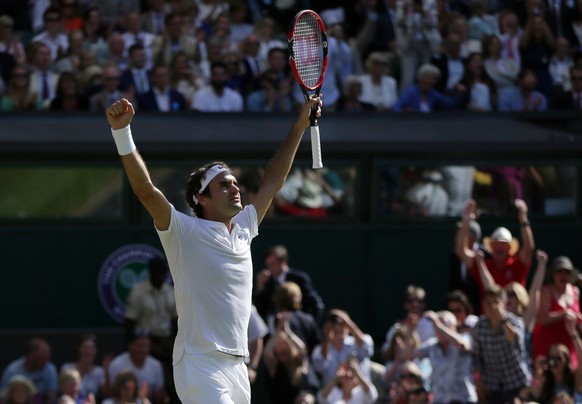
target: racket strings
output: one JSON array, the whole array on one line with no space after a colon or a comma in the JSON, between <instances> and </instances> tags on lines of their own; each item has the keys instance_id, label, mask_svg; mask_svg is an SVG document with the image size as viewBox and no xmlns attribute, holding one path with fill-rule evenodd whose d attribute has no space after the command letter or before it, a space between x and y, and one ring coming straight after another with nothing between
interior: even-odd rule
<instances>
[{"instance_id":1,"label":"racket strings","mask_svg":"<svg viewBox=\"0 0 582 404\"><path fill-rule=\"evenodd\" d=\"M305 85L312 87L317 84L321 75L323 55L322 50L322 41L321 32L317 20L310 15L306 15L298 20L294 28L293 43L293 48L294 58L298 73Z\"/></svg>"}]
</instances>

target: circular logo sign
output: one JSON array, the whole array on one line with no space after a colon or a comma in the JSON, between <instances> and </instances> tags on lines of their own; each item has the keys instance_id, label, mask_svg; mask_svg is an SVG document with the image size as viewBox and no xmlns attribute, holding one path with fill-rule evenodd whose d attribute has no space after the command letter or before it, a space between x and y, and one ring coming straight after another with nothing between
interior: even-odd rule
<instances>
[{"instance_id":1,"label":"circular logo sign","mask_svg":"<svg viewBox=\"0 0 582 404\"><path fill-rule=\"evenodd\" d=\"M150 259L156 257L164 257L163 253L156 249L148 245L140 244L130 244L122 247L116 250L107 257L101 267L98 277L98 291L100 300L103 307L112 318L119 323L123 323L126 304L128 296L132 288L135 284L148 278L148 270L147 266Z\"/></svg>"}]
</instances>

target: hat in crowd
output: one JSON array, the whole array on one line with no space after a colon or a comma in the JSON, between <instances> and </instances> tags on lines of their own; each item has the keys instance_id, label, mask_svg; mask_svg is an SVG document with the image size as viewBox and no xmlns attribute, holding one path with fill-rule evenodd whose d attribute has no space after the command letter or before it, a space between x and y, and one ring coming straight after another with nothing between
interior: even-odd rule
<instances>
[{"instance_id":1,"label":"hat in crowd","mask_svg":"<svg viewBox=\"0 0 582 404\"><path fill-rule=\"evenodd\" d=\"M11 378L7 387L0 392L0 396L4 399L8 399L14 388L19 385L24 386L28 391L31 398L33 396L38 392L36 387L31 380L26 377L22 375L16 375Z\"/></svg>"},{"instance_id":2,"label":"hat in crowd","mask_svg":"<svg viewBox=\"0 0 582 404\"><path fill-rule=\"evenodd\" d=\"M297 202L302 206L313 209L321 208L324 202L322 192L323 194L323 189L321 185L309 178L304 178L303 183L301 187L298 192Z\"/></svg>"},{"instance_id":3,"label":"hat in crowd","mask_svg":"<svg viewBox=\"0 0 582 404\"><path fill-rule=\"evenodd\" d=\"M519 241L513 238L511 232L507 228L503 227L497 227L493 232L490 237L486 237L482 240L487 250L491 252L491 242L495 242L508 243L510 246L509 255L515 255L519 250Z\"/></svg>"},{"instance_id":4,"label":"hat in crowd","mask_svg":"<svg viewBox=\"0 0 582 404\"><path fill-rule=\"evenodd\" d=\"M14 19L11 17L7 15L1 15L0 18L0 26L4 27L5 26L13 26L14 24Z\"/></svg>"},{"instance_id":5,"label":"hat in crowd","mask_svg":"<svg viewBox=\"0 0 582 404\"><path fill-rule=\"evenodd\" d=\"M571 261L568 257L564 256L558 256L552 261L551 268L552 271L562 270L573 271L574 267Z\"/></svg>"}]
</instances>

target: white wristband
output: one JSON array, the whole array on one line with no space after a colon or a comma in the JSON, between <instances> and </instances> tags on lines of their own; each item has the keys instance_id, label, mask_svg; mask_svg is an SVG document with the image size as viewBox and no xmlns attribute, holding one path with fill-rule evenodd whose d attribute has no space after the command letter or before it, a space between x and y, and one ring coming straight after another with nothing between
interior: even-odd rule
<instances>
[{"instance_id":1,"label":"white wristband","mask_svg":"<svg viewBox=\"0 0 582 404\"><path fill-rule=\"evenodd\" d=\"M112 134L117 147L118 153L121 156L127 155L131 153L137 149L133 141L131 133L130 125L120 129L111 129Z\"/></svg>"}]
</instances>

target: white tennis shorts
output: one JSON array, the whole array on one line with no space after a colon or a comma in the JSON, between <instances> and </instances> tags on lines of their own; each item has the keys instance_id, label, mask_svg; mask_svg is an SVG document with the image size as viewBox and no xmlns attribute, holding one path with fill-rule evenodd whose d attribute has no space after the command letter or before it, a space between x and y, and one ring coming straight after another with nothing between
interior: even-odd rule
<instances>
[{"instance_id":1,"label":"white tennis shorts","mask_svg":"<svg viewBox=\"0 0 582 404\"><path fill-rule=\"evenodd\" d=\"M182 403L187 404L249 404L251 395L247 369L243 357L236 357L216 351L203 354L184 354L178 363L174 365L174 375L176 391Z\"/></svg>"}]
</instances>

